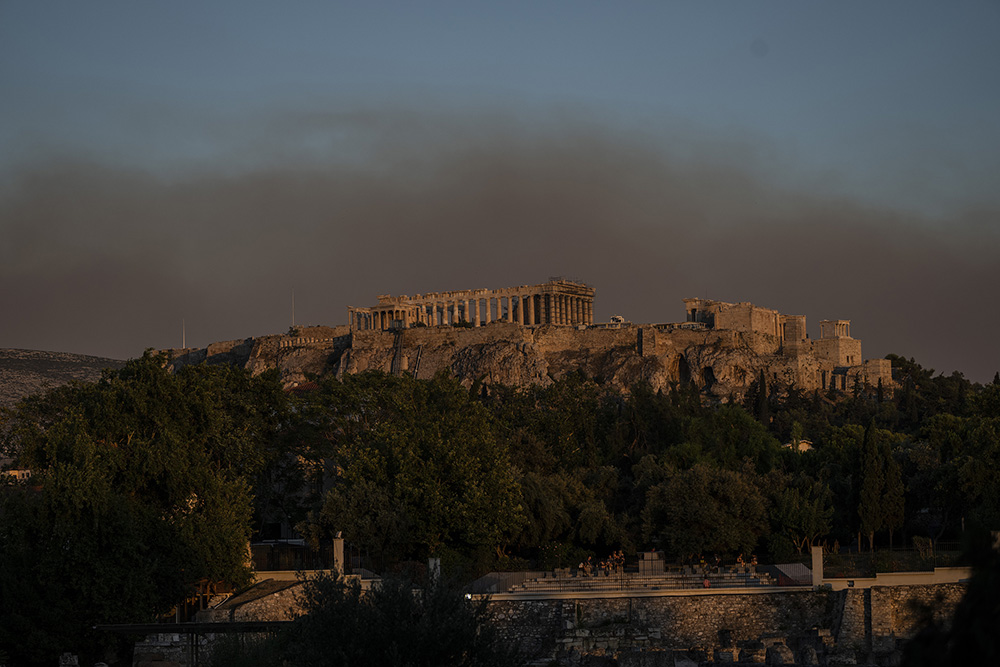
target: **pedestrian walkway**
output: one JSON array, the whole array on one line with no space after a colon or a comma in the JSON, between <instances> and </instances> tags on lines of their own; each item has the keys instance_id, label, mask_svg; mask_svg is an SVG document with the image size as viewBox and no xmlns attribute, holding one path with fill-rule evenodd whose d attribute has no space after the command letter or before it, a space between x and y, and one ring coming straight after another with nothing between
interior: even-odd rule
<instances>
[{"instance_id":1,"label":"pedestrian walkway","mask_svg":"<svg viewBox=\"0 0 1000 667\"><path fill-rule=\"evenodd\" d=\"M667 571L651 574L633 571L615 572L600 572L587 576L563 568L548 572L518 573L494 573L480 580L483 584L489 583L489 590L475 590L475 592L543 595L553 593L612 591L662 591L707 588L720 589L774 587L778 584L767 572L756 572L747 567L731 567L711 568L706 575L693 567L674 567Z\"/></svg>"}]
</instances>

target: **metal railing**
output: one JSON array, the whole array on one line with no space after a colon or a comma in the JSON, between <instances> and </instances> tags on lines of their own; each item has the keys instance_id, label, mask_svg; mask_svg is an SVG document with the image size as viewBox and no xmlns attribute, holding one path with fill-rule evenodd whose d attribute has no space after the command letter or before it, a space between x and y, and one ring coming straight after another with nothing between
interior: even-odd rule
<instances>
[{"instance_id":1,"label":"metal railing","mask_svg":"<svg viewBox=\"0 0 1000 667\"><path fill-rule=\"evenodd\" d=\"M298 571L331 570L335 568L335 553L333 547L329 545L316 549L304 544L276 541L251 544L251 557L255 571L262 573L277 571ZM344 545L342 566L345 574L359 574L366 578L383 572L383 563L381 559L372 556L367 552L349 544Z\"/></svg>"},{"instance_id":2,"label":"metal railing","mask_svg":"<svg viewBox=\"0 0 1000 667\"><path fill-rule=\"evenodd\" d=\"M823 570L825 578L839 578L872 577L879 573L914 572L931 571L935 568L959 565L961 551L958 544L940 543L933 549L915 549L909 548L877 549L873 552L824 554L823 561Z\"/></svg>"},{"instance_id":3,"label":"metal railing","mask_svg":"<svg viewBox=\"0 0 1000 667\"><path fill-rule=\"evenodd\" d=\"M251 556L254 567L257 572L279 571L294 571L325 570L334 568L334 552L332 547L327 547L315 550L308 546L283 543L260 543L251 545Z\"/></svg>"}]
</instances>

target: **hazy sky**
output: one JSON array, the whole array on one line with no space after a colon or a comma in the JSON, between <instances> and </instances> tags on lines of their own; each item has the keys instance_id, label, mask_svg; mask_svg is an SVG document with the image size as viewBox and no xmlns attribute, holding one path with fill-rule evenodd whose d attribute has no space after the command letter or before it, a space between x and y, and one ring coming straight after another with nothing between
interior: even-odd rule
<instances>
[{"instance_id":1,"label":"hazy sky","mask_svg":"<svg viewBox=\"0 0 1000 667\"><path fill-rule=\"evenodd\" d=\"M749 302L808 317L810 334L817 337L820 319L849 319L867 358L901 353L937 370L988 382L1000 361L1000 2L728 2L332 2L75 2L0 0L0 346L129 358L147 348L180 346L183 319L189 345L287 331L293 290L297 324L344 324L347 305L369 305L377 295L530 284L561 274L596 286L595 318L621 314L636 322L681 321L685 296Z\"/></svg>"}]
</instances>

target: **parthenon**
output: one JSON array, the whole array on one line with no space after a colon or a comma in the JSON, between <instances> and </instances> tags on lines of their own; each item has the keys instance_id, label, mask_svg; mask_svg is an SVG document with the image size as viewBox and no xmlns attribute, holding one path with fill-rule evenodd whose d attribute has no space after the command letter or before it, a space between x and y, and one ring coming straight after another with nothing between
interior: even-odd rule
<instances>
[{"instance_id":1,"label":"parthenon","mask_svg":"<svg viewBox=\"0 0 1000 667\"><path fill-rule=\"evenodd\" d=\"M421 326L452 325L461 324L477 327L496 321L515 323L522 326L551 325L578 326L593 324L593 310L594 288L582 282L560 278L550 278L547 283L497 289L479 289L396 296L378 295L378 305L370 307L348 307L351 330L386 330Z\"/></svg>"}]
</instances>

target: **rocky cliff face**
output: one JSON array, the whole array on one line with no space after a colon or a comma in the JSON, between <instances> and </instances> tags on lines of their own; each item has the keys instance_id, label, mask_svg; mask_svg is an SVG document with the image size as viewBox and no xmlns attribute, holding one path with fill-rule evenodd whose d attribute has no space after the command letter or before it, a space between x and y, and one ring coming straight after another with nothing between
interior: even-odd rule
<instances>
[{"instance_id":1,"label":"rocky cliff face","mask_svg":"<svg viewBox=\"0 0 1000 667\"><path fill-rule=\"evenodd\" d=\"M317 377L376 370L427 379L443 369L470 386L473 382L519 386L546 385L574 371L624 390L639 380L649 382L654 389L669 389L672 383L692 381L717 398L740 397L763 370L770 379L802 383L799 358L781 356L780 341L770 336L729 331L691 330L682 327L629 325L614 329L579 329L562 326L524 327L508 323L496 323L476 328L442 326L413 328L397 331L350 331L345 327L313 327L294 330L290 334L217 343L202 350L170 351L175 366L191 363L233 363L257 373L277 367L287 388Z\"/></svg>"}]
</instances>

